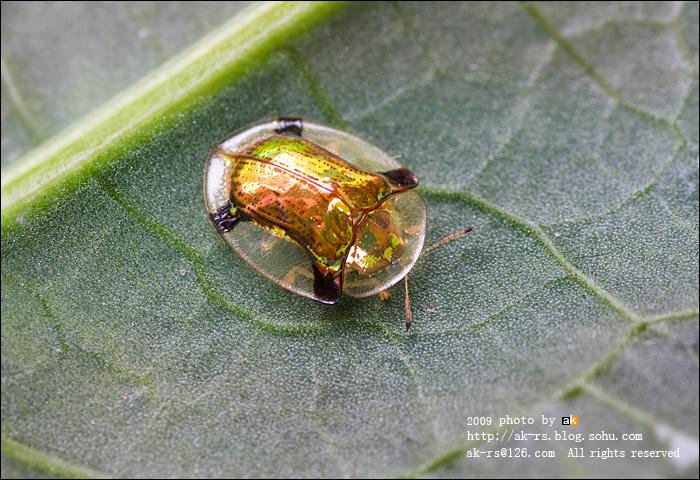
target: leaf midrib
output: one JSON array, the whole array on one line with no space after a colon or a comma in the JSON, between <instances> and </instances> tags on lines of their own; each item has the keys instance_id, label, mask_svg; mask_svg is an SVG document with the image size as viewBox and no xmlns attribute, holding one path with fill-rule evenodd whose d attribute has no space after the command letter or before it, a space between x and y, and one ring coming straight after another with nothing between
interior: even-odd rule
<instances>
[{"instance_id":1,"label":"leaf midrib","mask_svg":"<svg viewBox=\"0 0 700 480\"><path fill-rule=\"evenodd\" d=\"M41 206L44 198L52 196L61 186L79 181L82 175L114 159L121 149L126 149L156 127L165 128L176 120L176 114L188 111L203 97L205 92L224 80L228 82L241 77L247 67L263 60L299 33L322 21L342 6L343 2L269 2L248 8L189 48L157 69L140 81L67 129L30 152L21 159L2 172L2 233L15 226L17 214ZM169 95L158 95L164 86L169 84L175 88L168 88Z\"/></svg>"},{"instance_id":2,"label":"leaf midrib","mask_svg":"<svg viewBox=\"0 0 700 480\"><path fill-rule=\"evenodd\" d=\"M504 220L516 229L524 232L539 243L547 253L555 262L584 288L592 293L604 304L623 318L632 322L627 332L620 341L616 343L600 361L559 393L555 398L565 398L570 391L588 384L600 371L622 352L624 348L651 324L697 317L699 310L692 310L648 317L641 317L583 273L572 262L567 259L541 227L474 195L464 192L454 192L437 189L422 188L424 195L461 201L479 210L490 213ZM576 51L554 28L535 6L527 3L523 7L540 25L559 47L573 59L611 98L624 107L663 123L673 131L678 150L685 143L677 124L652 114L624 100L620 94L579 55ZM459 458L466 448L471 448L471 445L457 447L416 469L404 475L412 477L427 474ZM322 86L315 78L312 71L308 70L303 75L308 84L315 82L313 98L324 107L323 111L337 114L337 109L330 103L329 96L325 94ZM150 220L145 213L141 213L144 222L153 224L149 230L153 233L153 227L158 224ZM642 189L642 193L648 192L654 185L658 175ZM132 217L137 219L139 212L132 207ZM3 230L5 223L6 207L3 203ZM635 192L629 200L634 200L640 192ZM3 434L3 448L7 439L14 442ZM339 114L334 123L343 121ZM73 475L83 468L76 466ZM62 460L56 459L63 464L70 465ZM183 240L178 240L191 249ZM303 70L309 68L302 63ZM5 178L3 178L3 190L5 187ZM176 239L175 234L168 232Z\"/></svg>"}]
</instances>

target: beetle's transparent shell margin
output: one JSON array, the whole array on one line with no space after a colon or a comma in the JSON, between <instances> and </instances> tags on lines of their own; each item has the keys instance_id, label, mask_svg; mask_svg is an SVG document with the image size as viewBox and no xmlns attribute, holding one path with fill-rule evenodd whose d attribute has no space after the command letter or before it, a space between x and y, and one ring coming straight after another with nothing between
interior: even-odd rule
<instances>
[{"instance_id":1,"label":"beetle's transparent shell margin","mask_svg":"<svg viewBox=\"0 0 700 480\"><path fill-rule=\"evenodd\" d=\"M426 223L426 206L420 195L414 191L407 191L388 197L377 211L377 218L383 216L392 218L392 226L403 241L400 258L384 263L382 269L373 271L368 274L362 271L359 261L363 255L359 238L351 250L344 269L344 280L343 293L350 297L368 297L386 289L401 280L417 261L424 242ZM221 234L226 241L250 266L275 283L300 295L318 300L314 293L313 276L309 254L295 242L284 239L251 222L243 221L230 231ZM354 135L304 120L302 137L341 157L345 160L369 172L381 172L401 168L401 164L383 151ZM213 149L206 163L204 173L204 193L207 210L210 215L228 203L225 187L226 157L219 152L237 152L265 137L273 135L280 124L276 119L248 127L234 134Z\"/></svg>"}]
</instances>

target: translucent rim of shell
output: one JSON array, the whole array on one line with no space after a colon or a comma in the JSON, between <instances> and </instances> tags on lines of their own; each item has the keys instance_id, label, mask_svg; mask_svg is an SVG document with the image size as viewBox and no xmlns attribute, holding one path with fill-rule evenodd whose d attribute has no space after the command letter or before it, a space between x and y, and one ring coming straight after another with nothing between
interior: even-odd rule
<instances>
[{"instance_id":1,"label":"translucent rim of shell","mask_svg":"<svg viewBox=\"0 0 700 480\"><path fill-rule=\"evenodd\" d=\"M268 119L260 123L252 124L239 130L214 147L207 158L204 169L204 195L205 205L209 213L215 212L209 207L217 204L216 193L224 174L225 168L222 162L214 163L217 158L216 149L235 151L265 136L274 134L279 125L277 119ZM351 143L357 143L365 150L374 154L369 158L382 158L375 163L359 162L352 158L344 159L370 171L379 171L403 167L400 163L384 151L364 140L352 134L310 121L304 119L303 124L302 137L330 150L327 139L340 137ZM404 278L417 262L425 240L426 216L425 202L416 191L407 191L398 195L416 197L412 201L417 202L423 212L422 219L422 228L423 234L418 236L416 254L391 279L380 286L360 293L353 293L344 289L342 295L351 298L363 298L372 296L390 288ZM272 282L299 295L316 300L314 293L286 282L263 269L245 253L245 249L241 248L237 239L232 236L228 238L224 235L226 241L246 263L257 272ZM293 244L304 256L308 256L301 246ZM255 227L263 232L263 228ZM272 233L264 232L272 237Z\"/></svg>"}]
</instances>

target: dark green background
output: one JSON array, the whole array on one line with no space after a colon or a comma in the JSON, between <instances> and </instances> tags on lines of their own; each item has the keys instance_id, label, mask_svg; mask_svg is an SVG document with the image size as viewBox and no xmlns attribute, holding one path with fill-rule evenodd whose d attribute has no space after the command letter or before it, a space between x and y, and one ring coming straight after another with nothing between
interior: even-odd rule
<instances>
[{"instance_id":1,"label":"dark green background","mask_svg":"<svg viewBox=\"0 0 700 480\"><path fill-rule=\"evenodd\" d=\"M347 7L202 95L181 115L159 119L135 141L107 147L113 160L82 174L39 209L19 214L2 235L2 399L3 477L51 472L116 476L698 476L698 3L646 3L544 4L430 3L378 3ZM398 287L391 302L346 300L331 309L283 291L246 267L214 232L202 204L201 170L210 147L230 131L274 114L300 115L353 131L391 153L419 175L429 210L428 242L471 223L473 234L421 259L410 276L415 324L409 335L402 331L403 297ZM117 22L124 5L3 5L3 163L12 162L36 141L57 132L200 35L224 20L230 7L204 5L175 14L189 35L179 44L178 23L143 20L141 13ZM568 447L632 448L628 443L513 442L488 445L467 440L466 416L580 415L582 432L643 432L635 448L683 448L682 461L566 459ZM504 446L555 449L556 460L465 459L464 451ZM57 14L70 27L75 16L89 16L101 39L90 45L88 28L40 28ZM110 59L81 75L51 67L92 55ZM153 53L132 40L144 27L172 47ZM8 99L8 73L20 94Z\"/></svg>"}]
</instances>

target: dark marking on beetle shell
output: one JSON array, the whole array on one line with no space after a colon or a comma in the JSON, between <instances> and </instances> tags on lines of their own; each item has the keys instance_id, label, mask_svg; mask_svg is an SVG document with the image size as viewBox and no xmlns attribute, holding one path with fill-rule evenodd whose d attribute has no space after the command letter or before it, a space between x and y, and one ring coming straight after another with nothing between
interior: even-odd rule
<instances>
[{"instance_id":1,"label":"dark marking on beetle shell","mask_svg":"<svg viewBox=\"0 0 700 480\"><path fill-rule=\"evenodd\" d=\"M276 133L285 135L302 137L303 121L301 118L287 117L277 119L278 126L275 130Z\"/></svg>"},{"instance_id":2,"label":"dark marking on beetle shell","mask_svg":"<svg viewBox=\"0 0 700 480\"><path fill-rule=\"evenodd\" d=\"M401 168L392 170L384 172L378 172L388 180L391 185L394 192L403 191L417 187L419 183L418 179L412 171L407 168Z\"/></svg>"},{"instance_id":3,"label":"dark marking on beetle shell","mask_svg":"<svg viewBox=\"0 0 700 480\"><path fill-rule=\"evenodd\" d=\"M334 272L328 271L324 274L315 263L312 266L314 277L314 292L320 302L327 304L337 304L340 298L342 291L342 272Z\"/></svg>"},{"instance_id":4,"label":"dark marking on beetle shell","mask_svg":"<svg viewBox=\"0 0 700 480\"><path fill-rule=\"evenodd\" d=\"M231 213L231 205L225 205L210 215L211 220L219 231L223 233L226 233L232 230L240 221L249 219L249 216L237 210L236 213Z\"/></svg>"}]
</instances>

